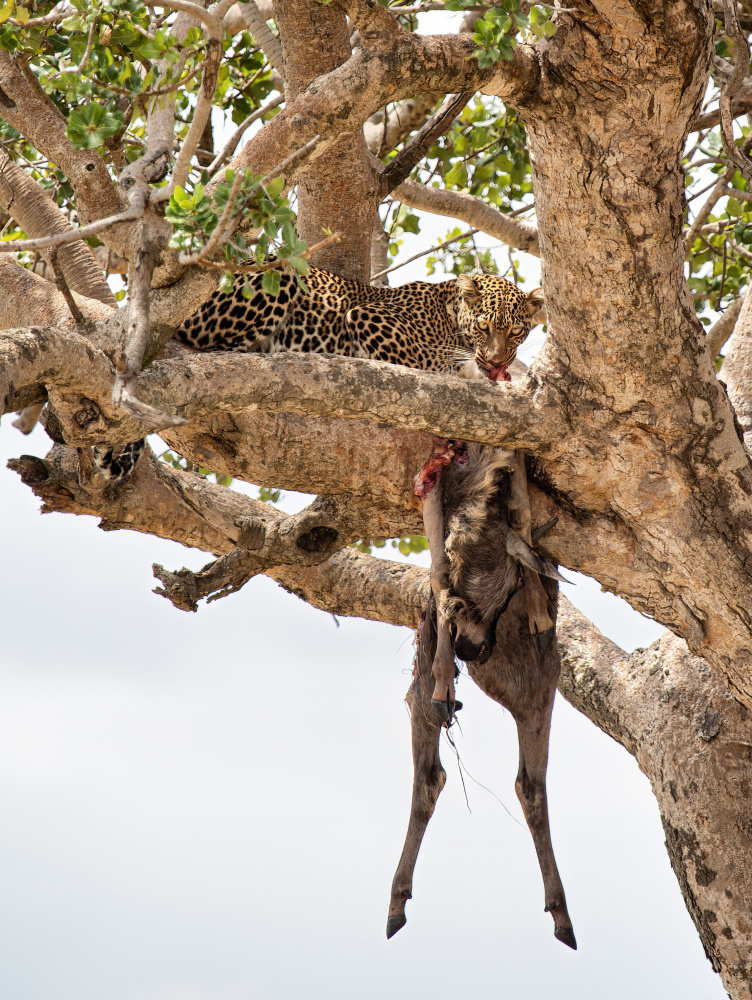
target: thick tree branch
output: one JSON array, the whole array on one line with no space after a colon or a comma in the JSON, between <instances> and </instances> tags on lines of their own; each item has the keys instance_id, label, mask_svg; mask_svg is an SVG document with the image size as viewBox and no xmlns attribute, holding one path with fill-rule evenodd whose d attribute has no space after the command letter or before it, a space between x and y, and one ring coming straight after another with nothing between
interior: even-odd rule
<instances>
[{"instance_id":1,"label":"thick tree branch","mask_svg":"<svg viewBox=\"0 0 752 1000\"><path fill-rule=\"evenodd\" d=\"M156 362L138 380L139 397L152 400L153 405L173 407L189 420L200 419L218 411L239 413L257 410L298 413L318 417L339 417L372 420L398 428L532 451L540 455L559 443L561 430L555 396L547 386L530 378L512 385L470 382L451 375L431 375L381 362L301 354L243 355L227 353Z\"/></svg>"},{"instance_id":2,"label":"thick tree branch","mask_svg":"<svg viewBox=\"0 0 752 1000\"><path fill-rule=\"evenodd\" d=\"M387 165L380 175L380 193L382 198L391 192L405 180L417 164L423 160L436 140L449 129L457 117L467 105L474 95L473 90L451 97Z\"/></svg>"},{"instance_id":3,"label":"thick tree branch","mask_svg":"<svg viewBox=\"0 0 752 1000\"><path fill-rule=\"evenodd\" d=\"M255 173L264 173L282 158L318 134L323 141L316 154L322 155L328 143L360 129L371 114L388 102L413 97L416 93L442 91L446 93L479 89L510 101L533 90L538 84L538 65L532 50L524 46L516 48L514 59L481 71L472 53L475 44L469 36L417 36L399 29L385 39L378 33L364 37L364 44L380 46L357 49L345 64L315 80L271 122L250 140L231 165L235 171L249 166Z\"/></svg>"},{"instance_id":4,"label":"thick tree branch","mask_svg":"<svg viewBox=\"0 0 752 1000\"><path fill-rule=\"evenodd\" d=\"M70 327L74 324L64 299L53 284L6 257L0 255L0 331L32 325ZM106 320L113 312L112 308L97 300L86 298L73 293L76 303L86 318L93 321Z\"/></svg>"}]
</instances>

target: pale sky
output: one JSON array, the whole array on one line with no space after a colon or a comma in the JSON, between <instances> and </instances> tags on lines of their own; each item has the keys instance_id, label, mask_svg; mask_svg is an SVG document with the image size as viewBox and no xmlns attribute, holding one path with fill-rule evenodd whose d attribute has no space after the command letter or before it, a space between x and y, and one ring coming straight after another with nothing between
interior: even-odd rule
<instances>
[{"instance_id":1,"label":"pale sky","mask_svg":"<svg viewBox=\"0 0 752 1000\"><path fill-rule=\"evenodd\" d=\"M48 443L41 429L25 440L5 418L0 434L0 550L6 570L0 582L5 622L0 697L0 995L5 1000L295 1000L301 996L331 1000L410 1000L424 996L549 1000L718 999L726 995L704 956L665 853L658 811L646 779L626 752L558 698L554 715L548 783L554 844L580 949L575 954L554 939L535 856L513 790L518 755L513 721L463 677L458 692L465 704L456 743L467 771L468 810L454 757L446 743L441 752L449 776L419 858L407 926L388 943L384 933L391 880L406 830L412 775L406 694L412 655L410 631L353 619L335 621L260 577L233 596L187 615L152 593L151 563L198 568L207 557L146 535L98 531L93 518L37 514L38 501L4 465L9 456L46 452ZM564 590L609 635L627 648L649 642L661 630L586 580Z\"/></svg>"}]
</instances>

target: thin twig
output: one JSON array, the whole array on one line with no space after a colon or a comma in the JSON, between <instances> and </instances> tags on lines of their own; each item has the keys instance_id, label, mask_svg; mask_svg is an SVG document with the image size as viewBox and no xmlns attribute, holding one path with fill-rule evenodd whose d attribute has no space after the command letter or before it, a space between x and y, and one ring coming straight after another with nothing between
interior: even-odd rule
<instances>
[{"instance_id":1,"label":"thin twig","mask_svg":"<svg viewBox=\"0 0 752 1000\"><path fill-rule=\"evenodd\" d=\"M280 94L266 104L252 112L236 129L207 169L209 176L213 175L234 152L243 134L253 122L264 116L267 112L277 107L284 102L285 98L284 94Z\"/></svg>"},{"instance_id":2,"label":"thin twig","mask_svg":"<svg viewBox=\"0 0 752 1000\"><path fill-rule=\"evenodd\" d=\"M465 238L469 238L479 231L473 228L457 236L447 240L440 244L414 255L406 260L381 271L371 276L371 281L380 276L396 270L415 260L434 252L443 249L453 243Z\"/></svg>"},{"instance_id":3,"label":"thin twig","mask_svg":"<svg viewBox=\"0 0 752 1000\"><path fill-rule=\"evenodd\" d=\"M64 232L31 240L15 241L0 244L0 253L9 253L30 250L37 250L55 247L70 242L95 236L114 225L136 219L143 215L146 203L144 197L135 197L128 209L122 212L82 227L73 228Z\"/></svg>"},{"instance_id":4,"label":"thin twig","mask_svg":"<svg viewBox=\"0 0 752 1000\"><path fill-rule=\"evenodd\" d=\"M746 39L740 29L737 16L736 0L723 0L725 33L733 41L735 52L734 67L720 95L719 109L721 124L721 136L724 149L727 155L740 171L748 183L752 184L752 167L747 156L742 154L735 144L733 134L732 99L741 87L749 72L749 48Z\"/></svg>"},{"instance_id":5,"label":"thin twig","mask_svg":"<svg viewBox=\"0 0 752 1000\"><path fill-rule=\"evenodd\" d=\"M133 98L133 101L162 96L173 92L183 87L191 79L203 69L202 65L198 65L189 73L184 77L169 86L157 89L143 91L136 93L121 87L118 87L106 81L101 80L94 76L92 78L97 85L110 90L114 93Z\"/></svg>"},{"instance_id":6,"label":"thin twig","mask_svg":"<svg viewBox=\"0 0 752 1000\"><path fill-rule=\"evenodd\" d=\"M728 242L735 253L736 253L747 261L752 261L752 253L748 250L735 242L733 239L729 239Z\"/></svg>"},{"instance_id":7,"label":"thin twig","mask_svg":"<svg viewBox=\"0 0 752 1000\"><path fill-rule=\"evenodd\" d=\"M33 18L24 23L14 18L10 18L8 23L20 28L31 28L51 24L68 17L71 15L72 8L64 8L63 10L50 12L46 15L37 18Z\"/></svg>"},{"instance_id":8,"label":"thin twig","mask_svg":"<svg viewBox=\"0 0 752 1000\"><path fill-rule=\"evenodd\" d=\"M91 25L85 51L82 58L76 67L64 68L49 76L48 81L57 81L64 75L80 75L89 59L92 49L97 21L95 20Z\"/></svg>"},{"instance_id":9,"label":"thin twig","mask_svg":"<svg viewBox=\"0 0 752 1000\"><path fill-rule=\"evenodd\" d=\"M716 311L720 311L726 277L727 255L727 241L724 241L723 246L722 274L716 307Z\"/></svg>"},{"instance_id":10,"label":"thin twig","mask_svg":"<svg viewBox=\"0 0 752 1000\"><path fill-rule=\"evenodd\" d=\"M284 259L276 259L261 265L253 264L234 264L230 262L217 262L204 260L198 261L200 266L211 269L226 271L233 273L260 273L280 267L290 266L288 261ZM315 253L329 245L341 241L340 233L334 233L310 247L297 256L307 260Z\"/></svg>"},{"instance_id":11,"label":"thin twig","mask_svg":"<svg viewBox=\"0 0 752 1000\"><path fill-rule=\"evenodd\" d=\"M84 317L74 299L58 261L57 253L57 249L51 249L48 259L54 274L56 286L62 295L77 327L84 324Z\"/></svg>"},{"instance_id":12,"label":"thin twig","mask_svg":"<svg viewBox=\"0 0 752 1000\"><path fill-rule=\"evenodd\" d=\"M702 229L718 200L724 196L728 188L728 184L736 171L736 165L732 162L719 177L710 196L695 217L685 238L685 252L688 256L691 251L695 238ZM752 145L752 132L744 140L739 151L746 159Z\"/></svg>"}]
</instances>

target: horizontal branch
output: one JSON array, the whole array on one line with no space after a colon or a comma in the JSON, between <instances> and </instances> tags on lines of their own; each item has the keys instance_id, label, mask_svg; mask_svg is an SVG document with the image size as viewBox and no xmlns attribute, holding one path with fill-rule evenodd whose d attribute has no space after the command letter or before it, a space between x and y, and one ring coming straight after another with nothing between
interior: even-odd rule
<instances>
[{"instance_id":1,"label":"horizontal branch","mask_svg":"<svg viewBox=\"0 0 752 1000\"><path fill-rule=\"evenodd\" d=\"M513 384L468 381L452 375L428 374L383 362L291 352L271 355L249 354L215 354L155 362L138 380L138 396L159 408L174 409L189 420L205 418L216 412L242 413L256 411L301 413L309 416L351 418L376 421L390 426L441 436L531 451L543 457L549 445L559 441L563 430L556 400L549 388L530 377Z\"/></svg>"},{"instance_id":2,"label":"horizontal branch","mask_svg":"<svg viewBox=\"0 0 752 1000\"><path fill-rule=\"evenodd\" d=\"M393 191L393 196L398 200L415 209L461 220L508 245L537 257L540 256L537 229L528 223L511 217L486 204L474 196L463 192L428 187L413 180L406 180Z\"/></svg>"},{"instance_id":3,"label":"horizontal branch","mask_svg":"<svg viewBox=\"0 0 752 1000\"><path fill-rule=\"evenodd\" d=\"M112 216L101 219L82 227L71 227L70 229L47 236L29 240L19 240L4 242L0 242L0 253L12 253L30 250L39 250L54 247L95 236L117 224L134 220L143 216L145 208L145 202L140 196L129 208Z\"/></svg>"}]
</instances>

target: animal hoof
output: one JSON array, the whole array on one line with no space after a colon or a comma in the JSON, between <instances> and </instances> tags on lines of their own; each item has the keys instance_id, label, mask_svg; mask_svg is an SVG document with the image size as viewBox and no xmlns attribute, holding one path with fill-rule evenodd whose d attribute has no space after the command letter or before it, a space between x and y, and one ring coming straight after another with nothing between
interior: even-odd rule
<instances>
[{"instance_id":1,"label":"animal hoof","mask_svg":"<svg viewBox=\"0 0 752 1000\"><path fill-rule=\"evenodd\" d=\"M577 945L575 936L572 927L556 927L554 931L555 938L574 950L577 950Z\"/></svg>"},{"instance_id":2,"label":"animal hoof","mask_svg":"<svg viewBox=\"0 0 752 1000\"><path fill-rule=\"evenodd\" d=\"M451 726L455 713L463 708L463 703L458 701L453 702L436 700L432 699L431 703L434 710L440 719L442 723L448 727Z\"/></svg>"},{"instance_id":3,"label":"animal hoof","mask_svg":"<svg viewBox=\"0 0 752 1000\"><path fill-rule=\"evenodd\" d=\"M553 640L555 633L555 628L552 628L544 632L533 635L533 640L537 648L544 653L548 650Z\"/></svg>"},{"instance_id":4,"label":"animal hoof","mask_svg":"<svg viewBox=\"0 0 752 1000\"><path fill-rule=\"evenodd\" d=\"M387 921L386 934L387 939L389 939L395 935L407 922L404 914L389 916Z\"/></svg>"}]
</instances>

